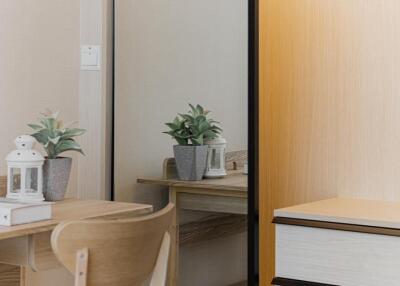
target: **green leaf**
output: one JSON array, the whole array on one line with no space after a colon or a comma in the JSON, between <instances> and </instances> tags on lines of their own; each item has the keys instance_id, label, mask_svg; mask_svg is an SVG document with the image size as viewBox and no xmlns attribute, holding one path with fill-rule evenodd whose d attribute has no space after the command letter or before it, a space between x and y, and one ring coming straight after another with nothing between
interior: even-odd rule
<instances>
[{"instance_id":1,"label":"green leaf","mask_svg":"<svg viewBox=\"0 0 400 286\"><path fill-rule=\"evenodd\" d=\"M61 153L65 151L72 150L77 151L83 154L83 153L79 145L71 138L84 134L86 130L78 128L62 128L62 120L58 120L59 112L54 113L49 110L43 113L43 117L39 119L40 124L27 124L35 131L32 135L45 149L49 158L55 158Z\"/></svg>"},{"instance_id":2,"label":"green leaf","mask_svg":"<svg viewBox=\"0 0 400 286\"><path fill-rule=\"evenodd\" d=\"M56 158L57 156L55 149L55 145L50 141L46 141L48 142L45 144L43 144L44 149L46 150L47 156L48 158L53 159L51 158Z\"/></svg>"},{"instance_id":3,"label":"green leaf","mask_svg":"<svg viewBox=\"0 0 400 286\"><path fill-rule=\"evenodd\" d=\"M178 116L176 116L173 121L173 123L177 125L180 125L185 122L183 120L182 122Z\"/></svg>"},{"instance_id":4,"label":"green leaf","mask_svg":"<svg viewBox=\"0 0 400 286\"><path fill-rule=\"evenodd\" d=\"M203 138L201 137L197 138L192 138L191 141L193 144L194 145L196 146L203 145Z\"/></svg>"},{"instance_id":5,"label":"green leaf","mask_svg":"<svg viewBox=\"0 0 400 286\"><path fill-rule=\"evenodd\" d=\"M186 114L178 113L178 117L174 117L176 118L170 123L165 123L171 130L164 132L162 132L171 136L181 145L187 145L189 142L194 145L204 145L204 138L215 138L218 134L222 132L222 129L218 126L218 122L212 119L207 118L207 114L209 114L209 111L206 111L202 106L198 104L195 106L189 103L190 111Z\"/></svg>"},{"instance_id":6,"label":"green leaf","mask_svg":"<svg viewBox=\"0 0 400 286\"><path fill-rule=\"evenodd\" d=\"M188 145L188 140L187 139L175 138L175 139L179 145Z\"/></svg>"},{"instance_id":7,"label":"green leaf","mask_svg":"<svg viewBox=\"0 0 400 286\"><path fill-rule=\"evenodd\" d=\"M204 137L208 139L213 139L217 137L217 135L214 131L210 130L209 130L205 132L204 133Z\"/></svg>"},{"instance_id":8,"label":"green leaf","mask_svg":"<svg viewBox=\"0 0 400 286\"><path fill-rule=\"evenodd\" d=\"M48 143L49 142L49 138L53 138L54 137L52 132L49 131L51 130L45 129L41 129L41 130L31 135L41 144L44 145Z\"/></svg>"},{"instance_id":9,"label":"green leaf","mask_svg":"<svg viewBox=\"0 0 400 286\"><path fill-rule=\"evenodd\" d=\"M178 130L180 127L180 126L174 123L165 123L170 129L174 130Z\"/></svg>"},{"instance_id":10,"label":"green leaf","mask_svg":"<svg viewBox=\"0 0 400 286\"><path fill-rule=\"evenodd\" d=\"M84 155L83 151L82 151L81 147L78 143L73 140L69 139L70 140L64 140L60 142L60 143L56 145L55 149L57 156L62 153L68 151L76 151Z\"/></svg>"},{"instance_id":11,"label":"green leaf","mask_svg":"<svg viewBox=\"0 0 400 286\"><path fill-rule=\"evenodd\" d=\"M56 125L56 119L52 118L42 118L40 122L41 122L44 127L50 130L51 130L55 129Z\"/></svg>"},{"instance_id":12,"label":"green leaf","mask_svg":"<svg viewBox=\"0 0 400 286\"><path fill-rule=\"evenodd\" d=\"M210 127L212 128L211 129L215 131L222 131L220 132L224 131L219 127L214 125Z\"/></svg>"},{"instance_id":13,"label":"green leaf","mask_svg":"<svg viewBox=\"0 0 400 286\"><path fill-rule=\"evenodd\" d=\"M200 132L202 132L202 133L210 129L211 128L210 124L206 121L202 121L204 122L200 122L199 127L198 127Z\"/></svg>"},{"instance_id":14,"label":"green leaf","mask_svg":"<svg viewBox=\"0 0 400 286\"><path fill-rule=\"evenodd\" d=\"M208 122L206 117L204 115L200 115L196 117L195 120L196 123L199 124L202 122Z\"/></svg>"},{"instance_id":15,"label":"green leaf","mask_svg":"<svg viewBox=\"0 0 400 286\"><path fill-rule=\"evenodd\" d=\"M201 105L197 104L196 108L199 112L199 114L204 114L204 109Z\"/></svg>"},{"instance_id":16,"label":"green leaf","mask_svg":"<svg viewBox=\"0 0 400 286\"><path fill-rule=\"evenodd\" d=\"M188 114L179 114L182 118L188 122L192 123L193 121L194 123L194 117Z\"/></svg>"},{"instance_id":17,"label":"green leaf","mask_svg":"<svg viewBox=\"0 0 400 286\"><path fill-rule=\"evenodd\" d=\"M44 128L40 125L36 124L27 124L28 126L35 130L40 130Z\"/></svg>"},{"instance_id":18,"label":"green leaf","mask_svg":"<svg viewBox=\"0 0 400 286\"><path fill-rule=\"evenodd\" d=\"M50 138L49 136L48 140L55 145L57 145L61 138L59 135L58 137L54 138Z\"/></svg>"},{"instance_id":19,"label":"green leaf","mask_svg":"<svg viewBox=\"0 0 400 286\"><path fill-rule=\"evenodd\" d=\"M69 129L68 127L64 132L60 132L64 134L61 135L61 139L69 139L74 137L83 135L86 131L85 129L73 128Z\"/></svg>"},{"instance_id":20,"label":"green leaf","mask_svg":"<svg viewBox=\"0 0 400 286\"><path fill-rule=\"evenodd\" d=\"M43 145L47 144L48 140L48 136L46 135L41 132L38 132L30 135L35 138L37 142L38 142Z\"/></svg>"},{"instance_id":21,"label":"green leaf","mask_svg":"<svg viewBox=\"0 0 400 286\"><path fill-rule=\"evenodd\" d=\"M189 134L181 133L174 133L174 137L184 139L189 139L191 136Z\"/></svg>"},{"instance_id":22,"label":"green leaf","mask_svg":"<svg viewBox=\"0 0 400 286\"><path fill-rule=\"evenodd\" d=\"M189 105L191 109L191 113L194 115L195 115L197 110L196 109L193 105L189 103Z\"/></svg>"}]
</instances>

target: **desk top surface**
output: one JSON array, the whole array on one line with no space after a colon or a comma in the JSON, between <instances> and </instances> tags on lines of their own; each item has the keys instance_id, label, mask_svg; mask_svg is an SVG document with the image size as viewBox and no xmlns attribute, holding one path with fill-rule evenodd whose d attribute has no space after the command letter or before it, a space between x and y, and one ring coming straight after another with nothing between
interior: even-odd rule
<instances>
[{"instance_id":1,"label":"desk top surface","mask_svg":"<svg viewBox=\"0 0 400 286\"><path fill-rule=\"evenodd\" d=\"M234 171L228 171L228 175L222 178L212 179L204 179L200 181L183 181L176 179L150 178L138 178L137 182L145 184L152 184L173 187L189 188L202 189L208 189L226 191L236 191L247 192L248 188L248 176L244 174L242 170L236 170Z\"/></svg>"},{"instance_id":2,"label":"desk top surface","mask_svg":"<svg viewBox=\"0 0 400 286\"><path fill-rule=\"evenodd\" d=\"M389 228L400 229L400 202L389 202L369 200L344 198L333 198L335 199L330 199L274 210L274 216L277 217L318 221L357 225L380 227Z\"/></svg>"},{"instance_id":3,"label":"desk top surface","mask_svg":"<svg viewBox=\"0 0 400 286\"><path fill-rule=\"evenodd\" d=\"M128 203L94 200L85 200L68 199L55 203L52 207L52 219L38 222L12 226L10 227L0 226L0 239L4 239L38 233L53 230L59 222L66 220L73 220L105 217L110 216L117 216L126 213L136 215L149 213L153 210L151 205Z\"/></svg>"}]
</instances>

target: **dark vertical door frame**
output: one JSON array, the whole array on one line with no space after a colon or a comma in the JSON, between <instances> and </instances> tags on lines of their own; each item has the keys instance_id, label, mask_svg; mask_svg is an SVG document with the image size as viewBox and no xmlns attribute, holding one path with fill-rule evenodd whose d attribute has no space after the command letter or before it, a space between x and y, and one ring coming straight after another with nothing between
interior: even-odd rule
<instances>
[{"instance_id":1,"label":"dark vertical door frame","mask_svg":"<svg viewBox=\"0 0 400 286\"><path fill-rule=\"evenodd\" d=\"M259 190L258 181L259 171L258 152L259 144L258 146L259 139L258 135L259 127L259 67L258 63L259 59L259 0L248 0L249 20L248 30L249 40L248 62L249 76L248 80L248 157L249 170L248 181L248 285L259 285L259 211L259 205L258 194Z\"/></svg>"},{"instance_id":2,"label":"dark vertical door frame","mask_svg":"<svg viewBox=\"0 0 400 286\"><path fill-rule=\"evenodd\" d=\"M117 0L112 0L112 57L112 86L111 113L112 113L111 118L112 123L111 126L112 129L111 132L111 183L110 200L113 201L115 200L115 178L114 174L115 170L115 117L115 63L116 56L115 58L116 51L115 30L115 22L116 16L115 1Z\"/></svg>"},{"instance_id":3,"label":"dark vertical door frame","mask_svg":"<svg viewBox=\"0 0 400 286\"><path fill-rule=\"evenodd\" d=\"M259 41L258 43L259 31L258 6L259 0L248 0L248 81L248 165L249 169L248 182L248 286L259 285L259 255L258 214L258 125L258 111L259 83L258 78L259 76L258 67ZM115 178L114 174L115 154L115 74L115 65L116 43L115 38L116 0L113 0L113 16L112 23L113 27L112 78L112 136L111 143L112 147L111 161L112 159L111 170L111 200L115 200Z\"/></svg>"}]
</instances>

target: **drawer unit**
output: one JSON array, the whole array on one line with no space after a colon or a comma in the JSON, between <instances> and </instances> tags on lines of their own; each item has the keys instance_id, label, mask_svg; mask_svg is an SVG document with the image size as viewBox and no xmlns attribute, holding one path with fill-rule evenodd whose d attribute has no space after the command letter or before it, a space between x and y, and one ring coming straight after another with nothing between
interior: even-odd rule
<instances>
[{"instance_id":1,"label":"drawer unit","mask_svg":"<svg viewBox=\"0 0 400 286\"><path fill-rule=\"evenodd\" d=\"M276 237L276 256L275 265L276 275L272 285L289 286L323 285L358 286L400 286L400 230L396 215L399 211L395 208L391 213L390 208L400 207L398 204L379 202L371 206L371 201L349 200L345 203L343 198L325 201L283 209L275 211Z\"/></svg>"}]
</instances>

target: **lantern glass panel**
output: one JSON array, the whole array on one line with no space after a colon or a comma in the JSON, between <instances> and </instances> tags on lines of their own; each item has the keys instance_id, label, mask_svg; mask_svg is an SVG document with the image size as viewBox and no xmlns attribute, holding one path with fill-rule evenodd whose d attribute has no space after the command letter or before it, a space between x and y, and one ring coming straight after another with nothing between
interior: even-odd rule
<instances>
[{"instance_id":1,"label":"lantern glass panel","mask_svg":"<svg viewBox=\"0 0 400 286\"><path fill-rule=\"evenodd\" d=\"M36 168L27 168L26 170L25 189L27 193L30 193L37 192L38 173L38 169Z\"/></svg>"},{"instance_id":2,"label":"lantern glass panel","mask_svg":"<svg viewBox=\"0 0 400 286\"><path fill-rule=\"evenodd\" d=\"M220 149L212 149L211 160L211 169L220 169L221 165L220 158Z\"/></svg>"},{"instance_id":3,"label":"lantern glass panel","mask_svg":"<svg viewBox=\"0 0 400 286\"><path fill-rule=\"evenodd\" d=\"M21 188L21 179L20 174L21 176L21 170L18 168L11 168L11 192L14 193L18 193Z\"/></svg>"}]
</instances>

